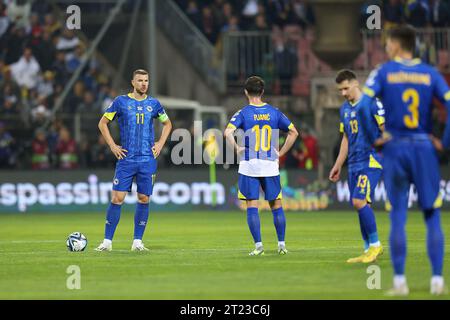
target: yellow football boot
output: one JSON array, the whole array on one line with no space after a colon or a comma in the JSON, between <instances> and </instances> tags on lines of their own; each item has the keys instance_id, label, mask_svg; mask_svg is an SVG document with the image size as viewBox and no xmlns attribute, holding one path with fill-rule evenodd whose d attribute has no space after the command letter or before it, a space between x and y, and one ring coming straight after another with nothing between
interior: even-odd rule
<instances>
[{"instance_id":1,"label":"yellow football boot","mask_svg":"<svg viewBox=\"0 0 450 320\"><path fill-rule=\"evenodd\" d=\"M383 252L383 248L380 244L380 246L370 246L369 249L366 254L363 258L361 262L364 263L371 263L375 261Z\"/></svg>"}]
</instances>

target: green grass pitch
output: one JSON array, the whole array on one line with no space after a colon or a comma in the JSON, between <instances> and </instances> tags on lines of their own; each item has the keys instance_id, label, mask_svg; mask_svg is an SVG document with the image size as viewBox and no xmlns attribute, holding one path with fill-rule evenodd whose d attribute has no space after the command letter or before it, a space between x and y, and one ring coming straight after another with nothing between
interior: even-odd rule
<instances>
[{"instance_id":1,"label":"green grass pitch","mask_svg":"<svg viewBox=\"0 0 450 320\"><path fill-rule=\"evenodd\" d=\"M276 235L270 212L261 212L262 236L266 252L265 256L249 257L248 253L253 247L244 212L151 212L149 224L143 240L151 252L130 252L133 230L133 212L124 211L117 229L112 252L95 252L94 248L102 241L105 215L100 213L22 214L0 214L0 299L386 299L384 292L391 286L392 276L388 244L389 218L387 213L377 212L378 229L386 252L376 263L381 269L381 290L367 289L367 264L347 265L345 259L359 254L362 249L356 212L339 212L287 213L287 229L286 242L289 254L281 257L276 252ZM408 246L407 273L412 299L429 299L430 267L426 253L425 228L421 213L411 212L408 219ZM89 243L85 252L77 253L68 252L65 246L67 234L79 230L88 237ZM65 284L69 275L66 271L69 265L79 265L81 272L81 290L68 290ZM450 255L447 243L443 277L450 283ZM450 212L441 214L445 235L450 236Z\"/></svg>"}]
</instances>

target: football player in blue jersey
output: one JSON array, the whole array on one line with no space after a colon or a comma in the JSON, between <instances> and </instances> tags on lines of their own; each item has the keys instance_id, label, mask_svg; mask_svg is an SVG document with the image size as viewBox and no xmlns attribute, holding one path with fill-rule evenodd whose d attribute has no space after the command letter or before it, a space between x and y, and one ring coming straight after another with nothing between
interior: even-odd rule
<instances>
[{"instance_id":1,"label":"football player in blue jersey","mask_svg":"<svg viewBox=\"0 0 450 320\"><path fill-rule=\"evenodd\" d=\"M139 69L134 71L132 80L133 92L128 94L116 97L99 121L99 128L111 150L118 160L113 181L112 199L106 213L105 236L103 242L95 249L99 251L111 251L113 237L120 218L121 208L127 193L131 191L133 179L136 178L138 202L135 213L134 239L130 250L137 251L144 251L148 250L143 244L142 239L148 219L149 211L149 203L153 188L157 166L157 159L171 131L172 125L164 109L158 100L146 94L149 86L149 75L147 71ZM116 118L119 124L121 145L116 144L112 137L107 125ZM162 123L163 127L160 140L154 141L153 119L157 119Z\"/></svg>"},{"instance_id":2,"label":"football player in blue jersey","mask_svg":"<svg viewBox=\"0 0 450 320\"><path fill-rule=\"evenodd\" d=\"M406 237L405 226L407 218L408 200L410 184L414 184L418 194L418 203L423 211L427 230L427 249L432 271L430 286L430 294L441 295L446 291L443 278L444 238L440 220L440 209L443 200L440 191L440 175L437 151L450 147L450 120L448 119L442 142L431 135L432 121L433 97L439 98L446 106L450 117L450 89L444 79L436 69L414 57L416 39L415 30L409 26L402 26L390 30L387 37L386 50L390 60L371 72L367 80L360 109L362 125L371 127L370 114L370 107L374 98L379 97L383 103L385 110L385 133L380 139L370 131L370 141L377 145L382 145L384 158L384 174L387 193L392 209L390 214L391 222L390 242L391 256L394 272L393 287L388 294L397 295L407 295L409 291L405 275L406 247Z\"/></svg>"},{"instance_id":3,"label":"football player in blue jersey","mask_svg":"<svg viewBox=\"0 0 450 320\"><path fill-rule=\"evenodd\" d=\"M361 106L360 101L363 95L355 74L350 70L341 70L336 77L336 81L339 92L346 100L340 110L340 131L343 135L339 154L334 165L329 174L329 178L333 183L339 180L342 167L348 156L348 183L350 191L351 203L358 213L360 227L364 244L364 253L357 257L348 259L347 263L370 263L374 261L384 252L379 240L375 216L371 206L375 188L382 174L381 157L372 146L368 139L367 128L361 125L358 112ZM381 134L384 124L384 110L381 102L374 100L370 107L371 119L377 131Z\"/></svg>"},{"instance_id":4,"label":"football player in blue jersey","mask_svg":"<svg viewBox=\"0 0 450 320\"><path fill-rule=\"evenodd\" d=\"M287 253L285 238L286 220L282 205L282 195L279 170L279 158L287 153L296 140L298 133L292 122L281 112L276 108L266 103L261 100L264 90L264 81L260 77L252 76L245 81L245 95L250 103L233 115L224 133L227 140L238 152L241 157L239 165L238 195L241 200L245 200L247 205L247 222L255 244L255 248L249 255L265 255L261 237L258 209L258 203L260 187L264 191L265 197L269 202L273 215L273 219L277 234L278 242L278 252L281 256ZM243 148L234 141L234 131L241 128L245 133ZM278 152L279 129L288 133L284 144Z\"/></svg>"}]
</instances>

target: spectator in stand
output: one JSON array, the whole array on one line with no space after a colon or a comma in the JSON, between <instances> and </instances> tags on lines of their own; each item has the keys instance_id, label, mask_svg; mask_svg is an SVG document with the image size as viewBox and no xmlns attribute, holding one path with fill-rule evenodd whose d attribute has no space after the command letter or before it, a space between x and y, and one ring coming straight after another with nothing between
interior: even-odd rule
<instances>
[{"instance_id":1,"label":"spectator in stand","mask_svg":"<svg viewBox=\"0 0 450 320\"><path fill-rule=\"evenodd\" d=\"M187 8L185 9L186 14L194 24L197 28L201 29L202 27L202 15L197 3L195 0L190 0L188 3Z\"/></svg>"},{"instance_id":2,"label":"spectator in stand","mask_svg":"<svg viewBox=\"0 0 450 320\"><path fill-rule=\"evenodd\" d=\"M54 92L54 73L50 71L45 71L42 79L39 83L37 87L37 92L39 97L47 98L51 96Z\"/></svg>"},{"instance_id":3,"label":"spectator in stand","mask_svg":"<svg viewBox=\"0 0 450 320\"><path fill-rule=\"evenodd\" d=\"M449 27L450 25L450 4L448 1L444 0L429 0L430 2L430 12L429 10L430 15L429 20L434 28L440 28Z\"/></svg>"},{"instance_id":4,"label":"spectator in stand","mask_svg":"<svg viewBox=\"0 0 450 320\"><path fill-rule=\"evenodd\" d=\"M42 70L51 70L53 62L55 61L55 55L56 51L52 39L51 34L47 31L43 31L39 36L39 41L35 43L32 47L34 53L37 60L40 65Z\"/></svg>"},{"instance_id":5,"label":"spectator in stand","mask_svg":"<svg viewBox=\"0 0 450 320\"><path fill-rule=\"evenodd\" d=\"M22 56L18 61L10 65L12 75L15 81L22 87L29 89L33 89L37 86L38 78L40 67L37 61L33 55L31 48L25 48Z\"/></svg>"},{"instance_id":6,"label":"spectator in stand","mask_svg":"<svg viewBox=\"0 0 450 320\"><path fill-rule=\"evenodd\" d=\"M77 111L77 107L82 103L85 90L85 87L83 82L79 80L74 84L72 92L67 99L64 109L65 112L73 114Z\"/></svg>"},{"instance_id":7,"label":"spectator in stand","mask_svg":"<svg viewBox=\"0 0 450 320\"><path fill-rule=\"evenodd\" d=\"M292 4L292 9L294 13L294 18L297 24L301 26L303 30L305 30L309 27L315 23L315 19L314 14L312 7L309 2L310 1L304 0L294 0Z\"/></svg>"},{"instance_id":8,"label":"spectator in stand","mask_svg":"<svg viewBox=\"0 0 450 320\"><path fill-rule=\"evenodd\" d=\"M113 155L110 150L110 149L102 135L99 135L98 138L97 143L92 146L91 151L92 151L91 155L92 163L94 167L103 168L111 167L115 164L115 159Z\"/></svg>"},{"instance_id":9,"label":"spectator in stand","mask_svg":"<svg viewBox=\"0 0 450 320\"><path fill-rule=\"evenodd\" d=\"M53 62L51 70L55 73L55 82L58 83L65 83L68 81L69 77L69 72L67 71L66 64L65 53L62 51L57 51L56 56L56 60Z\"/></svg>"},{"instance_id":10,"label":"spectator in stand","mask_svg":"<svg viewBox=\"0 0 450 320\"><path fill-rule=\"evenodd\" d=\"M59 34L61 30L61 24L54 18L53 14L49 13L45 15L44 20L44 26L43 24L44 32L50 33L51 37L59 35Z\"/></svg>"},{"instance_id":11,"label":"spectator in stand","mask_svg":"<svg viewBox=\"0 0 450 320\"><path fill-rule=\"evenodd\" d=\"M59 133L59 138L56 149L56 153L58 157L59 168L64 169L73 169L78 167L77 145L74 139L72 139L70 133L68 129L62 126Z\"/></svg>"},{"instance_id":12,"label":"spectator in stand","mask_svg":"<svg viewBox=\"0 0 450 320\"><path fill-rule=\"evenodd\" d=\"M317 138L311 133L310 129L306 127L303 131L302 140L302 146L301 151L296 154L296 156L299 162L299 168L310 170L316 169L318 165L318 158L319 154Z\"/></svg>"},{"instance_id":13,"label":"spectator in stand","mask_svg":"<svg viewBox=\"0 0 450 320\"><path fill-rule=\"evenodd\" d=\"M217 27L216 23L212 14L211 8L209 6L205 6L202 10L202 31L210 42L215 45L218 36Z\"/></svg>"},{"instance_id":14,"label":"spectator in stand","mask_svg":"<svg viewBox=\"0 0 450 320\"><path fill-rule=\"evenodd\" d=\"M404 8L403 4L401 0L385 0L384 4L383 5L383 10L382 14L383 14L384 23L383 28L387 30L392 28L404 22Z\"/></svg>"},{"instance_id":15,"label":"spectator in stand","mask_svg":"<svg viewBox=\"0 0 450 320\"><path fill-rule=\"evenodd\" d=\"M259 14L255 19L255 26L251 29L255 31L259 31L263 32L266 31L270 31L270 27L268 25L264 14Z\"/></svg>"},{"instance_id":16,"label":"spectator in stand","mask_svg":"<svg viewBox=\"0 0 450 320\"><path fill-rule=\"evenodd\" d=\"M6 129L5 123L0 122L0 168L10 168L14 167L16 160L14 149L14 145L15 143L13 138L9 132Z\"/></svg>"},{"instance_id":17,"label":"spectator in stand","mask_svg":"<svg viewBox=\"0 0 450 320\"><path fill-rule=\"evenodd\" d=\"M427 26L429 22L430 13L430 9L428 4L428 0L408 0L406 19L407 23L411 25L416 28L423 28Z\"/></svg>"},{"instance_id":18,"label":"spectator in stand","mask_svg":"<svg viewBox=\"0 0 450 320\"><path fill-rule=\"evenodd\" d=\"M243 29L249 29L254 25L254 21L259 12L258 0L244 0L244 4L241 16L241 25Z\"/></svg>"},{"instance_id":19,"label":"spectator in stand","mask_svg":"<svg viewBox=\"0 0 450 320\"><path fill-rule=\"evenodd\" d=\"M212 4L211 3L211 8L214 19L214 20L219 27L222 26L224 26L226 24L229 17L224 16L223 7L225 3L225 0L214 0Z\"/></svg>"},{"instance_id":20,"label":"spectator in stand","mask_svg":"<svg viewBox=\"0 0 450 320\"><path fill-rule=\"evenodd\" d=\"M2 89L0 93L0 115L5 116L10 115L14 115L18 114L18 112L19 96L14 92L12 87L11 84L6 84Z\"/></svg>"},{"instance_id":21,"label":"spectator in stand","mask_svg":"<svg viewBox=\"0 0 450 320\"><path fill-rule=\"evenodd\" d=\"M66 63L66 68L70 74L74 73L81 63L83 54L84 52L84 47L81 45L79 45L75 48L74 53L74 54L69 56L69 58Z\"/></svg>"},{"instance_id":22,"label":"spectator in stand","mask_svg":"<svg viewBox=\"0 0 450 320\"><path fill-rule=\"evenodd\" d=\"M56 44L56 49L59 50L63 51L70 56L74 51L80 44L80 40L79 39L75 34L73 30L65 29L64 29Z\"/></svg>"},{"instance_id":23,"label":"spectator in stand","mask_svg":"<svg viewBox=\"0 0 450 320\"><path fill-rule=\"evenodd\" d=\"M222 33L235 31L239 31L240 29L239 25L239 21L237 17L235 16L231 16L228 20L226 24L222 27L221 32Z\"/></svg>"},{"instance_id":24,"label":"spectator in stand","mask_svg":"<svg viewBox=\"0 0 450 320\"><path fill-rule=\"evenodd\" d=\"M31 161L33 170L41 170L50 168L49 153L49 148L47 140L45 131L42 129L37 129L36 131L34 140L32 142L32 157Z\"/></svg>"},{"instance_id":25,"label":"spectator in stand","mask_svg":"<svg viewBox=\"0 0 450 320\"><path fill-rule=\"evenodd\" d=\"M5 4L1 1L0 2L0 48L1 46L3 41L2 40L3 35L5 34L8 29L10 25L10 20L6 13L6 8Z\"/></svg>"},{"instance_id":26,"label":"spectator in stand","mask_svg":"<svg viewBox=\"0 0 450 320\"><path fill-rule=\"evenodd\" d=\"M268 0L267 9L268 19L269 25L273 26L274 25L279 26L277 27L283 28L285 25L290 23L289 16L290 8L290 0Z\"/></svg>"},{"instance_id":27,"label":"spectator in stand","mask_svg":"<svg viewBox=\"0 0 450 320\"><path fill-rule=\"evenodd\" d=\"M8 65L15 62L19 60L23 52L23 46L25 42L26 44L27 37L24 29L13 26L4 36L5 40L2 42L6 44L3 50L5 51L4 55L5 63Z\"/></svg>"},{"instance_id":28,"label":"spectator in stand","mask_svg":"<svg viewBox=\"0 0 450 320\"><path fill-rule=\"evenodd\" d=\"M77 112L85 114L101 113L100 107L99 109L97 102L96 104L94 93L90 91L85 91L84 93L82 102L78 105L77 110Z\"/></svg>"},{"instance_id":29,"label":"spectator in stand","mask_svg":"<svg viewBox=\"0 0 450 320\"><path fill-rule=\"evenodd\" d=\"M276 76L280 83L281 93L283 95L287 95L291 94L291 88L292 80L296 75L297 71L298 61L297 51L294 44L290 42L286 43L280 39L276 45L275 58L274 56L275 64L275 72Z\"/></svg>"},{"instance_id":30,"label":"spectator in stand","mask_svg":"<svg viewBox=\"0 0 450 320\"><path fill-rule=\"evenodd\" d=\"M30 27L29 19L31 11L31 3L26 0L11 0L7 7L7 13L9 18L11 22L15 24L15 26L19 28L23 28L27 31Z\"/></svg>"}]
</instances>

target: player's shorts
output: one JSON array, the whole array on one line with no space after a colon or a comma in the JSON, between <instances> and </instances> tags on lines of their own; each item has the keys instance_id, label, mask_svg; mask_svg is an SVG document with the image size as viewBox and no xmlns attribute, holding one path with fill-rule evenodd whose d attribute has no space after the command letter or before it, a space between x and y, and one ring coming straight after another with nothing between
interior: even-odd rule
<instances>
[{"instance_id":1,"label":"player's shorts","mask_svg":"<svg viewBox=\"0 0 450 320\"><path fill-rule=\"evenodd\" d=\"M374 191L382 174L382 169L376 168L370 168L368 167L363 169L357 170L349 170L349 178L350 202L354 199L366 200L370 204L374 198Z\"/></svg>"},{"instance_id":2,"label":"player's shorts","mask_svg":"<svg viewBox=\"0 0 450 320\"><path fill-rule=\"evenodd\" d=\"M281 187L280 176L264 177L253 177L239 174L238 183L239 190L238 194L238 198L242 200L259 200L259 194L261 187L265 195L265 200L271 201L275 200L282 199L282 194Z\"/></svg>"},{"instance_id":3,"label":"player's shorts","mask_svg":"<svg viewBox=\"0 0 450 320\"><path fill-rule=\"evenodd\" d=\"M385 158L384 171L385 183L387 194L393 208L403 207L407 208L408 195L411 182L415 185L417 191L419 206L423 209L427 209L438 208L442 206L442 198L440 194L440 179L439 165L437 153L429 138L425 136L421 138L413 137L396 138L386 144L383 148L384 160Z\"/></svg>"},{"instance_id":4,"label":"player's shorts","mask_svg":"<svg viewBox=\"0 0 450 320\"><path fill-rule=\"evenodd\" d=\"M115 174L113 182L113 190L118 191L130 192L131 190L134 177L136 176L137 192L148 196L152 195L153 187L157 165L157 161L153 159L145 162L135 162L119 161L117 162Z\"/></svg>"}]
</instances>

